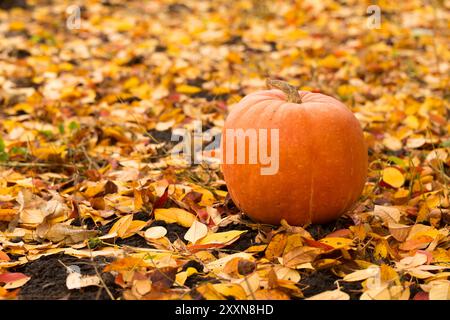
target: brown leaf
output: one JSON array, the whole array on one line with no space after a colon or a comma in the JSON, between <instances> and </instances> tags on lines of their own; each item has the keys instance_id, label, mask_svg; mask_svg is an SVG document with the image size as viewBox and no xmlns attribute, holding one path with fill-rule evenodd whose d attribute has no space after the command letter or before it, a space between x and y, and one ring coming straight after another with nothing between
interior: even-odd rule
<instances>
[{"instance_id":1,"label":"brown leaf","mask_svg":"<svg viewBox=\"0 0 450 320\"><path fill-rule=\"evenodd\" d=\"M304 247L298 247L287 253L283 255L283 266L290 267L294 268L299 265L310 262L314 261L318 255L320 255L323 251L322 249L310 247L302 246Z\"/></svg>"},{"instance_id":2,"label":"brown leaf","mask_svg":"<svg viewBox=\"0 0 450 320\"><path fill-rule=\"evenodd\" d=\"M287 235L283 233L279 233L274 236L273 237L270 242L265 251L265 256L267 259L272 261L276 258L281 256L287 243Z\"/></svg>"}]
</instances>

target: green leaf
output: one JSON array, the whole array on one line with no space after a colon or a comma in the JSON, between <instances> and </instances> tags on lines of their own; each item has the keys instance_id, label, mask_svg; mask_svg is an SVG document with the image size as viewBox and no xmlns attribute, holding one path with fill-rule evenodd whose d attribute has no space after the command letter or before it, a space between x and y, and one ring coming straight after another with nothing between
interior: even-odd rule
<instances>
[{"instance_id":1,"label":"green leaf","mask_svg":"<svg viewBox=\"0 0 450 320\"><path fill-rule=\"evenodd\" d=\"M54 138L53 137L53 132L49 130L40 130L39 133L40 133L46 137L48 139Z\"/></svg>"},{"instance_id":2,"label":"green leaf","mask_svg":"<svg viewBox=\"0 0 450 320\"><path fill-rule=\"evenodd\" d=\"M64 123L60 123L58 126L58 129L61 135L62 133L62 136L65 132Z\"/></svg>"},{"instance_id":3,"label":"green leaf","mask_svg":"<svg viewBox=\"0 0 450 320\"><path fill-rule=\"evenodd\" d=\"M388 156L388 161L392 162L393 163L402 167L406 167L406 166L405 162L401 159L395 156L390 156L389 158Z\"/></svg>"},{"instance_id":4,"label":"green leaf","mask_svg":"<svg viewBox=\"0 0 450 320\"><path fill-rule=\"evenodd\" d=\"M28 153L28 150L26 148L14 146L14 147L11 148L10 153L10 154L15 155L24 155Z\"/></svg>"},{"instance_id":5,"label":"green leaf","mask_svg":"<svg viewBox=\"0 0 450 320\"><path fill-rule=\"evenodd\" d=\"M69 129L72 131L79 129L79 124L74 121L71 121L69 125Z\"/></svg>"},{"instance_id":6,"label":"green leaf","mask_svg":"<svg viewBox=\"0 0 450 320\"><path fill-rule=\"evenodd\" d=\"M3 139L0 135L0 153L3 152L5 152L5 144Z\"/></svg>"},{"instance_id":7,"label":"green leaf","mask_svg":"<svg viewBox=\"0 0 450 320\"><path fill-rule=\"evenodd\" d=\"M450 138L449 140L445 141L440 144L440 146L446 148L450 148Z\"/></svg>"}]
</instances>

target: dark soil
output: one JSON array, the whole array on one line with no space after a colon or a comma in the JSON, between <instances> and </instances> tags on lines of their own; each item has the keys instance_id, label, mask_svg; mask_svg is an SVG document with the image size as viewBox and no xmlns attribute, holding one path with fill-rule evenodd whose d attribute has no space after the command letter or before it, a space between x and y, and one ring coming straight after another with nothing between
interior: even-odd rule
<instances>
[{"instance_id":1,"label":"dark soil","mask_svg":"<svg viewBox=\"0 0 450 320\"><path fill-rule=\"evenodd\" d=\"M0 9L9 10L13 8L23 8L23 9L27 8L27 1L25 0L1 0L0 3Z\"/></svg>"},{"instance_id":2,"label":"dark soil","mask_svg":"<svg viewBox=\"0 0 450 320\"><path fill-rule=\"evenodd\" d=\"M103 287L92 286L79 289L75 289L69 290L66 286L66 279L68 274L66 266L79 266L81 275L92 275L96 274L93 262L89 259L82 259L63 254L57 254L43 257L24 266L13 268L10 272L21 272L32 278L20 289L19 299L24 300L109 300L110 298L106 291ZM112 260L104 257L94 258L94 262L106 285L114 297L117 298L121 296L121 289L114 282L114 277L109 273L101 273L104 266Z\"/></svg>"},{"instance_id":3,"label":"dark soil","mask_svg":"<svg viewBox=\"0 0 450 320\"><path fill-rule=\"evenodd\" d=\"M224 232L236 230L246 230L247 232L241 235L239 239L234 242L226 247L224 249L232 250L238 252L244 251L250 247L256 245L255 240L256 235L258 234L258 230L250 228L243 224L235 224L231 223L224 227L220 227L217 232Z\"/></svg>"},{"instance_id":4,"label":"dark soil","mask_svg":"<svg viewBox=\"0 0 450 320\"><path fill-rule=\"evenodd\" d=\"M337 289L336 280L340 280L342 279L334 275L327 270L323 271L319 270L312 273L302 274L302 277L298 285L302 291L305 298L307 298L325 291ZM341 290L345 292L350 295L351 300L358 300L362 289L361 283L347 282L339 281Z\"/></svg>"},{"instance_id":5,"label":"dark soil","mask_svg":"<svg viewBox=\"0 0 450 320\"><path fill-rule=\"evenodd\" d=\"M186 242L183 238L188 229L188 228L183 227L175 223L172 223L168 224L164 221L160 220L155 220L151 225L151 227L157 226L161 226L167 229L167 232L166 237L172 242L176 240L177 239L181 239L185 244Z\"/></svg>"},{"instance_id":6,"label":"dark soil","mask_svg":"<svg viewBox=\"0 0 450 320\"><path fill-rule=\"evenodd\" d=\"M148 243L147 242L143 237L137 234L136 234L132 236L124 239L118 238L115 242L115 244L123 246L123 245L140 248L154 248L153 246Z\"/></svg>"},{"instance_id":7,"label":"dark soil","mask_svg":"<svg viewBox=\"0 0 450 320\"><path fill-rule=\"evenodd\" d=\"M349 227L350 226L354 225L353 221L349 218L345 217L341 217L337 220L326 224L314 224L310 225L305 229L316 239L321 239L325 237L327 235L337 230L341 229L345 229Z\"/></svg>"}]
</instances>

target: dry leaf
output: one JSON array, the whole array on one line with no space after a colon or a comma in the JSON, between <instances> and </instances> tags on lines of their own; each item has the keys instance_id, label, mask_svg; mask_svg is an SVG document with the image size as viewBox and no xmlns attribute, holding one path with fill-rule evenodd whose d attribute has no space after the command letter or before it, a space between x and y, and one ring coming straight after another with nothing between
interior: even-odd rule
<instances>
[{"instance_id":1,"label":"dry leaf","mask_svg":"<svg viewBox=\"0 0 450 320\"><path fill-rule=\"evenodd\" d=\"M196 219L195 215L185 210L177 208L171 208L167 209L155 209L154 213L155 217L155 220L162 220L168 223L177 223L186 228L190 228Z\"/></svg>"},{"instance_id":2,"label":"dry leaf","mask_svg":"<svg viewBox=\"0 0 450 320\"><path fill-rule=\"evenodd\" d=\"M194 244L199 240L203 238L207 235L208 231L208 227L204 224L200 222L197 220L195 220L184 236L184 239Z\"/></svg>"},{"instance_id":3,"label":"dry leaf","mask_svg":"<svg viewBox=\"0 0 450 320\"><path fill-rule=\"evenodd\" d=\"M164 237L167 233L167 229L161 226L155 226L157 227L152 227L147 229L144 234L144 237L147 239L158 239Z\"/></svg>"},{"instance_id":4,"label":"dry leaf","mask_svg":"<svg viewBox=\"0 0 450 320\"><path fill-rule=\"evenodd\" d=\"M405 180L405 179L403 175L400 170L394 167L388 167L383 170L382 174L382 178L384 182L391 186L395 188L399 188L404 184Z\"/></svg>"},{"instance_id":5,"label":"dry leaf","mask_svg":"<svg viewBox=\"0 0 450 320\"><path fill-rule=\"evenodd\" d=\"M304 300L350 300L350 296L346 293L338 289L330 291L325 291L321 293L315 295Z\"/></svg>"},{"instance_id":6,"label":"dry leaf","mask_svg":"<svg viewBox=\"0 0 450 320\"><path fill-rule=\"evenodd\" d=\"M69 290L76 289L78 289L90 286L99 286L101 281L100 282L100 278L96 275L88 276L75 272L70 272L66 279L66 285Z\"/></svg>"}]
</instances>

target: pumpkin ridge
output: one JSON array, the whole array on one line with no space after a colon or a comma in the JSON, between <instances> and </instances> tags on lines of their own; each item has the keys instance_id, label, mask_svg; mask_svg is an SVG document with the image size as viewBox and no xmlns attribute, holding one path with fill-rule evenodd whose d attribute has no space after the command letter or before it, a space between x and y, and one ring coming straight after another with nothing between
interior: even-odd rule
<instances>
[{"instance_id":1,"label":"pumpkin ridge","mask_svg":"<svg viewBox=\"0 0 450 320\"><path fill-rule=\"evenodd\" d=\"M313 223L312 222L314 193L314 171L315 164L313 159L315 158L311 157L310 158L310 162L309 167L311 168L310 173L310 189L309 187L310 193L309 200L308 215L308 219L307 224ZM310 132L315 132L312 126L314 126L314 122L312 120L311 122L311 117L307 110L305 110L307 122L306 125L310 128ZM317 137L313 136L309 144L309 150L310 154L314 154L314 147L316 140L316 138Z\"/></svg>"},{"instance_id":2,"label":"pumpkin ridge","mask_svg":"<svg viewBox=\"0 0 450 320\"><path fill-rule=\"evenodd\" d=\"M252 105L252 106L247 108L246 110L256 110L258 107L258 105L264 102L266 103L271 100L269 98L267 99L263 99L259 100ZM245 114L241 115L242 118L246 117L245 116ZM266 107L265 105L264 107Z\"/></svg>"}]
</instances>

